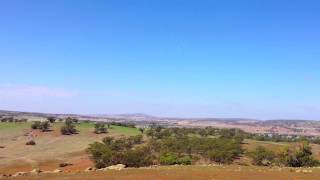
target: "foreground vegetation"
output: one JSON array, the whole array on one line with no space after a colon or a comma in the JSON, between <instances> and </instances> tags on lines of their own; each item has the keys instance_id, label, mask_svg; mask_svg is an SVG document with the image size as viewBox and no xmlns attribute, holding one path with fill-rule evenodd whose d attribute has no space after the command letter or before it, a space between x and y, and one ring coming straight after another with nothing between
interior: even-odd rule
<instances>
[{"instance_id":1,"label":"foreground vegetation","mask_svg":"<svg viewBox=\"0 0 320 180\"><path fill-rule=\"evenodd\" d=\"M94 161L97 168L102 168L116 164L123 164L129 167L137 167L155 165L173 165L178 164L185 165L198 164L199 162L225 164L231 164L235 160L245 155L242 146L245 134L241 131L236 129L222 129L224 130L211 129L212 133L203 134L203 129L191 128L165 128L158 126L152 126L145 131L147 138L144 143L141 142L142 136L116 139L109 137L105 137L102 142L96 142L89 145L88 151L91 155L91 159ZM311 167L319 165L319 161L315 159L312 155L311 147L308 142L303 141L285 148L280 152L274 152L261 146L258 147L253 151L245 153L251 158L254 165L263 166L277 166L300 167Z\"/></svg>"}]
</instances>

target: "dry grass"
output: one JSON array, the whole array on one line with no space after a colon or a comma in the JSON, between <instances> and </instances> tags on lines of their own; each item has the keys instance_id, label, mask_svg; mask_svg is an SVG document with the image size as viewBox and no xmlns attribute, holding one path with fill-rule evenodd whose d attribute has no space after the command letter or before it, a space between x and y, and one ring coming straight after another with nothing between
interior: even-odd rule
<instances>
[{"instance_id":1,"label":"dry grass","mask_svg":"<svg viewBox=\"0 0 320 180\"><path fill-rule=\"evenodd\" d=\"M88 157L85 152L85 151L89 144L100 140L107 135L116 137L118 136L125 135L125 136L138 134L140 133L137 129L113 126L108 134L97 134L93 133L94 129L94 123L82 123L76 126L79 131L79 134L68 136L64 136L60 134L60 129L63 123L56 123L51 127L52 131L48 132L43 132L36 130L31 130L30 127L31 123L0 123L0 145L6 147L0 149L0 173L16 172L18 170L29 170L33 168L37 168L54 169L58 168L58 164L62 162L72 162L81 159L87 161ZM33 133L36 144L35 146L26 146L25 144L28 139L27 133ZM92 164L86 163L87 166Z\"/></svg>"}]
</instances>

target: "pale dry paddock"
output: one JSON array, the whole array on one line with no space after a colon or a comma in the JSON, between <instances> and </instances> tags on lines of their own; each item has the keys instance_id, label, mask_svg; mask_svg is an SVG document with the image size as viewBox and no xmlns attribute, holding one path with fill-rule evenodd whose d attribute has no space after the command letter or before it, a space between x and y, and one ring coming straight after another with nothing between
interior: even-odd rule
<instances>
[{"instance_id":1,"label":"pale dry paddock","mask_svg":"<svg viewBox=\"0 0 320 180\"><path fill-rule=\"evenodd\" d=\"M134 135L141 133L136 129L114 126L110 129L108 134L97 134L93 133L94 129L94 123L82 123L76 126L79 131L79 134L69 136L60 134L60 128L63 123L56 123L51 127L52 131L48 132L42 132L38 130L30 130L31 123L0 123L0 146L4 146L0 150L0 173L13 173L21 171L29 171L35 168L38 168L46 170L53 170L59 167L59 163L70 162L75 165L71 168L76 169L75 166L80 166L79 168L87 167L92 164L85 151L89 144L100 140L107 135L111 136ZM34 146L29 146L25 145L29 138L29 133L33 134L36 145ZM67 169L72 167L67 167Z\"/></svg>"}]
</instances>

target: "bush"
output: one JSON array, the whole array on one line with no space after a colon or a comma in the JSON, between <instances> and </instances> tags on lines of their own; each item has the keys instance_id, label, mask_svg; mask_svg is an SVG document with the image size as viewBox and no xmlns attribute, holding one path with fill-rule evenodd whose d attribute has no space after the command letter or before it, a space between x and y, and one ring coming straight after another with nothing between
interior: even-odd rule
<instances>
[{"instance_id":1,"label":"bush","mask_svg":"<svg viewBox=\"0 0 320 180\"><path fill-rule=\"evenodd\" d=\"M192 160L190 156L182 156L184 157L180 157L177 162L177 164L187 165L191 165L192 164Z\"/></svg>"},{"instance_id":2,"label":"bush","mask_svg":"<svg viewBox=\"0 0 320 180\"><path fill-rule=\"evenodd\" d=\"M163 165L173 165L177 164L186 165L190 165L192 164L192 160L190 156L180 156L180 157L176 154L172 152L168 152L161 154L159 160L160 164Z\"/></svg>"},{"instance_id":3,"label":"bush","mask_svg":"<svg viewBox=\"0 0 320 180\"><path fill-rule=\"evenodd\" d=\"M142 143L143 136L141 135L137 135L133 137L133 140L135 144L138 144Z\"/></svg>"},{"instance_id":4,"label":"bush","mask_svg":"<svg viewBox=\"0 0 320 180\"><path fill-rule=\"evenodd\" d=\"M124 164L129 167L137 167L148 166L152 164L152 161L153 157L149 154L151 154L148 148L142 147L138 148L133 150L133 149L124 152L123 155L123 161L119 163Z\"/></svg>"},{"instance_id":5,"label":"bush","mask_svg":"<svg viewBox=\"0 0 320 180\"><path fill-rule=\"evenodd\" d=\"M40 129L44 132L49 130L50 125L48 121L41 122L39 121L35 121L31 126L32 129Z\"/></svg>"},{"instance_id":6,"label":"bush","mask_svg":"<svg viewBox=\"0 0 320 180\"><path fill-rule=\"evenodd\" d=\"M144 131L144 128L139 128L139 130L143 135Z\"/></svg>"},{"instance_id":7,"label":"bush","mask_svg":"<svg viewBox=\"0 0 320 180\"><path fill-rule=\"evenodd\" d=\"M103 133L107 133L107 128L106 128L104 123L97 123L95 124L95 128L94 132L97 134Z\"/></svg>"},{"instance_id":8,"label":"bush","mask_svg":"<svg viewBox=\"0 0 320 180\"><path fill-rule=\"evenodd\" d=\"M48 121L45 121L40 123L40 128L43 132L48 131L49 131L49 129L50 125Z\"/></svg>"},{"instance_id":9,"label":"bush","mask_svg":"<svg viewBox=\"0 0 320 180\"><path fill-rule=\"evenodd\" d=\"M27 142L26 145L36 145L35 141L33 140L31 140Z\"/></svg>"},{"instance_id":10,"label":"bush","mask_svg":"<svg viewBox=\"0 0 320 180\"><path fill-rule=\"evenodd\" d=\"M47 119L50 123L54 123L56 120L56 118L54 117L48 117Z\"/></svg>"},{"instance_id":11,"label":"bush","mask_svg":"<svg viewBox=\"0 0 320 180\"><path fill-rule=\"evenodd\" d=\"M40 121L36 121L32 123L31 126L32 129L40 129L41 125L41 122Z\"/></svg>"},{"instance_id":12,"label":"bush","mask_svg":"<svg viewBox=\"0 0 320 180\"><path fill-rule=\"evenodd\" d=\"M298 147L289 147L285 148L283 152L279 154L280 163L281 163L286 166L293 167L311 167L319 165L319 161L315 159L314 158L312 155L311 146L306 142L301 142Z\"/></svg>"},{"instance_id":13,"label":"bush","mask_svg":"<svg viewBox=\"0 0 320 180\"><path fill-rule=\"evenodd\" d=\"M60 132L61 130L61 134L65 135L69 135L76 134L77 132L73 123L75 121L68 119L66 119L65 124L65 125L61 127Z\"/></svg>"},{"instance_id":14,"label":"bush","mask_svg":"<svg viewBox=\"0 0 320 180\"><path fill-rule=\"evenodd\" d=\"M169 153L164 153L160 155L160 157L159 161L161 165L173 165L177 164L177 159L178 161L177 155L171 152L167 152Z\"/></svg>"},{"instance_id":15,"label":"bush","mask_svg":"<svg viewBox=\"0 0 320 180\"><path fill-rule=\"evenodd\" d=\"M94 143L89 145L88 152L91 154L90 157L95 163L96 168L103 168L107 166L112 165L112 152L108 145L102 143L96 142Z\"/></svg>"},{"instance_id":16,"label":"bush","mask_svg":"<svg viewBox=\"0 0 320 180\"><path fill-rule=\"evenodd\" d=\"M272 165L272 164L274 160L275 156L274 152L268 150L262 146L258 146L255 150L255 151L249 153L249 156L252 158L253 162L254 165L263 166L268 166Z\"/></svg>"}]
</instances>

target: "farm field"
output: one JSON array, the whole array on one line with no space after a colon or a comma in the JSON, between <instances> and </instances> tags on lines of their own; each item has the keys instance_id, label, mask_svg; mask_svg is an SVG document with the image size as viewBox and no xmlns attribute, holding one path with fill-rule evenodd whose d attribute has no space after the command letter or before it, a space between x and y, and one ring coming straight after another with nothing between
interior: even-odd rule
<instances>
[{"instance_id":1,"label":"farm field","mask_svg":"<svg viewBox=\"0 0 320 180\"><path fill-rule=\"evenodd\" d=\"M63 123L54 123L50 132L42 132L38 130L30 130L31 123L0 123L0 146L4 146L0 150L0 173L12 173L20 171L28 171L36 168L40 168L44 170L48 170L57 169L59 164L67 162L73 164L65 169L68 170L83 169L93 164L89 159L85 151L89 144L100 140L107 135L115 137L136 135L141 133L137 130L139 129L116 126L111 126L108 134L97 134L93 133L94 129L94 123L81 123L76 125L76 129L79 130L79 134L73 135L60 135L60 129ZM28 136L29 132L33 134L36 145L34 146L26 146L25 144L28 140Z\"/></svg>"}]
</instances>

